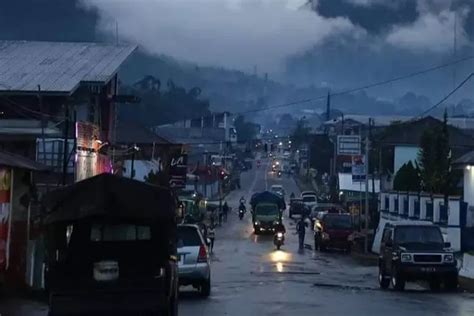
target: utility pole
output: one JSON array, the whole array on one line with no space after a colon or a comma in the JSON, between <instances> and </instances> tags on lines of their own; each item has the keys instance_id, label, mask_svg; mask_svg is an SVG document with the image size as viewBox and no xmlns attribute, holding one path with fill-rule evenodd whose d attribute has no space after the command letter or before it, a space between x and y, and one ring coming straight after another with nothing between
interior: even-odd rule
<instances>
[{"instance_id":1,"label":"utility pole","mask_svg":"<svg viewBox=\"0 0 474 316\"><path fill-rule=\"evenodd\" d=\"M330 116L331 100L331 95L329 90L328 92L327 98L326 111L326 121L329 121L330 120Z\"/></svg>"},{"instance_id":2,"label":"utility pole","mask_svg":"<svg viewBox=\"0 0 474 316\"><path fill-rule=\"evenodd\" d=\"M364 250L367 254L368 250L368 224L369 216L368 218L369 208L369 199L368 190L369 178L368 180L369 172L369 162L370 144L369 135L367 131L366 138L365 151L366 155L365 164L365 217L365 221L364 226L365 230L364 249ZM369 119L369 127L371 123L371 119Z\"/></svg>"},{"instance_id":3,"label":"utility pole","mask_svg":"<svg viewBox=\"0 0 474 316\"><path fill-rule=\"evenodd\" d=\"M63 142L64 140L63 153L63 158L62 183L64 185L66 185L67 180L68 162L68 141L69 121L69 105L67 102L65 105L65 115L64 132L64 137Z\"/></svg>"},{"instance_id":4,"label":"utility pole","mask_svg":"<svg viewBox=\"0 0 474 316\"><path fill-rule=\"evenodd\" d=\"M374 161L374 165L372 168L372 207L375 207L376 203L375 186L375 163ZM372 126L373 128L375 124L374 119L372 119L370 120L371 124L369 126L369 141L372 141L373 137L372 132Z\"/></svg>"}]
</instances>

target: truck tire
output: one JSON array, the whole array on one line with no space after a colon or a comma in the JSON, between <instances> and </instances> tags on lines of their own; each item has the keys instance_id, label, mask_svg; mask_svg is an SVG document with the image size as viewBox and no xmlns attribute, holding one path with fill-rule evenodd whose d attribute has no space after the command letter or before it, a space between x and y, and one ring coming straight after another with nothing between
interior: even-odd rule
<instances>
[{"instance_id":1,"label":"truck tire","mask_svg":"<svg viewBox=\"0 0 474 316\"><path fill-rule=\"evenodd\" d=\"M397 268L394 268L392 272L391 279L390 279L392 286L393 289L397 291L403 291L405 287L405 279L401 273L400 272L399 273Z\"/></svg>"},{"instance_id":2,"label":"truck tire","mask_svg":"<svg viewBox=\"0 0 474 316\"><path fill-rule=\"evenodd\" d=\"M379 264L379 270L378 277L380 288L385 290L386 289L389 287L390 283L390 278L387 278L387 277L384 272L382 266L381 268Z\"/></svg>"}]
</instances>

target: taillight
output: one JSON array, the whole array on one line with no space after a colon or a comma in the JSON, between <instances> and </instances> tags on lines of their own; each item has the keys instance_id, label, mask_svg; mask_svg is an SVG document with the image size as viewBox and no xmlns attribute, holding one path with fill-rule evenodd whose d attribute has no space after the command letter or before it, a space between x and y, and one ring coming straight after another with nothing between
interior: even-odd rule
<instances>
[{"instance_id":1,"label":"taillight","mask_svg":"<svg viewBox=\"0 0 474 316\"><path fill-rule=\"evenodd\" d=\"M205 246L203 245L201 245L199 250L198 259L197 261L200 262L207 262L208 257L207 254L207 250Z\"/></svg>"}]
</instances>

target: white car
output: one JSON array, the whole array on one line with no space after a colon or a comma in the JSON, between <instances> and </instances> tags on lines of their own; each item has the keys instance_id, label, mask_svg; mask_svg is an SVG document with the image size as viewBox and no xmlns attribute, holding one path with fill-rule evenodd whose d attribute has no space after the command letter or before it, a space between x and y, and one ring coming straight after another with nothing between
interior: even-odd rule
<instances>
[{"instance_id":1,"label":"white car","mask_svg":"<svg viewBox=\"0 0 474 316\"><path fill-rule=\"evenodd\" d=\"M283 197L285 196L285 191L282 185L272 185L271 188L271 192L279 195Z\"/></svg>"}]
</instances>

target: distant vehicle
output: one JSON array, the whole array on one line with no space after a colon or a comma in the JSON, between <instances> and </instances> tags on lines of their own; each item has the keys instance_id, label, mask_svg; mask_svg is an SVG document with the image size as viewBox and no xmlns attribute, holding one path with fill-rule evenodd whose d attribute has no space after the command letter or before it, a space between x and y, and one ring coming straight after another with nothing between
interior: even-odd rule
<instances>
[{"instance_id":1,"label":"distant vehicle","mask_svg":"<svg viewBox=\"0 0 474 316\"><path fill-rule=\"evenodd\" d=\"M318 201L318 204L312 208L309 216L313 223L314 225L314 222L317 218L319 214L319 216L323 213L347 213L347 212L344 208L344 207L338 204L330 203L319 203Z\"/></svg>"},{"instance_id":2,"label":"distant vehicle","mask_svg":"<svg viewBox=\"0 0 474 316\"><path fill-rule=\"evenodd\" d=\"M200 228L196 225L178 225L177 230L178 263L179 283L181 285L190 285L199 290L200 294L205 297L209 296L211 291L211 276L210 261L208 251L208 243L202 235Z\"/></svg>"},{"instance_id":3,"label":"distant vehicle","mask_svg":"<svg viewBox=\"0 0 474 316\"><path fill-rule=\"evenodd\" d=\"M453 251L449 249L452 245L444 242L442 233L439 227L430 223L422 222L412 222L410 223L405 221L386 224L384 228L380 250L379 261L379 271L378 275L380 287L385 290L391 284L394 289L400 291L404 290L406 281L427 280L432 291L439 290L442 282L447 290L453 290L457 288L458 284L458 273L456 260Z\"/></svg>"},{"instance_id":4,"label":"distant vehicle","mask_svg":"<svg viewBox=\"0 0 474 316\"><path fill-rule=\"evenodd\" d=\"M323 213L320 218L316 219L314 226L314 241L315 249L322 251L324 251L328 248L335 248L342 249L349 251L351 247L351 242L349 239L353 232L352 216L347 213L337 214L339 213Z\"/></svg>"},{"instance_id":5,"label":"distant vehicle","mask_svg":"<svg viewBox=\"0 0 474 316\"><path fill-rule=\"evenodd\" d=\"M159 315L177 315L178 291L176 240L176 199L170 190L126 178L105 173L48 193L43 200L48 214L44 219L46 242L45 283L49 293L49 315L113 315L126 311L133 315L148 313Z\"/></svg>"},{"instance_id":6,"label":"distant vehicle","mask_svg":"<svg viewBox=\"0 0 474 316\"><path fill-rule=\"evenodd\" d=\"M290 200L289 217L292 218L294 214L295 215L305 216L309 215L309 209L304 203L302 198L295 198Z\"/></svg>"},{"instance_id":7,"label":"distant vehicle","mask_svg":"<svg viewBox=\"0 0 474 316\"><path fill-rule=\"evenodd\" d=\"M285 191L282 185L272 185L271 188L271 192L272 192L279 195L283 197L285 196Z\"/></svg>"},{"instance_id":8,"label":"distant vehicle","mask_svg":"<svg viewBox=\"0 0 474 316\"><path fill-rule=\"evenodd\" d=\"M303 202L310 210L314 207L317 206L317 197L314 195L306 195L302 197Z\"/></svg>"},{"instance_id":9,"label":"distant vehicle","mask_svg":"<svg viewBox=\"0 0 474 316\"><path fill-rule=\"evenodd\" d=\"M250 203L252 207L252 220L254 228L254 232L258 234L262 232L274 232L276 225L280 224L282 217L282 212L285 208L285 201L281 196L271 192L265 191L260 193L255 193L252 197Z\"/></svg>"}]
</instances>

